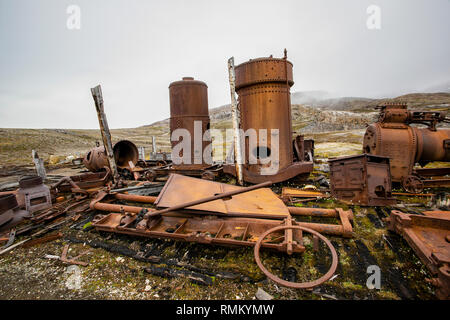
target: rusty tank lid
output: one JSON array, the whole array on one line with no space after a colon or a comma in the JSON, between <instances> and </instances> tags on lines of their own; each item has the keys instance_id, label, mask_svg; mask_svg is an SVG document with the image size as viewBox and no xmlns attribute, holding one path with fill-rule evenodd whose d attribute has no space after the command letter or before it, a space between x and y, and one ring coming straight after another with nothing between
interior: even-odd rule
<instances>
[{"instance_id":1,"label":"rusty tank lid","mask_svg":"<svg viewBox=\"0 0 450 320\"><path fill-rule=\"evenodd\" d=\"M22 189L30 188L38 186L43 184L43 181L41 177L39 176L23 176L19 181L19 187Z\"/></svg>"},{"instance_id":2,"label":"rusty tank lid","mask_svg":"<svg viewBox=\"0 0 450 320\"><path fill-rule=\"evenodd\" d=\"M206 83L202 81L196 80L194 80L194 77L183 77L182 80L177 81L170 83L169 88L176 86L180 86L180 85L184 86L189 85L199 85L207 87Z\"/></svg>"},{"instance_id":3,"label":"rusty tank lid","mask_svg":"<svg viewBox=\"0 0 450 320\"><path fill-rule=\"evenodd\" d=\"M251 59L248 61L240 64L235 67L236 87L237 90L249 86L267 83L286 83L290 86L294 85L293 76L293 64L286 58L275 58L271 57L266 57Z\"/></svg>"}]
</instances>

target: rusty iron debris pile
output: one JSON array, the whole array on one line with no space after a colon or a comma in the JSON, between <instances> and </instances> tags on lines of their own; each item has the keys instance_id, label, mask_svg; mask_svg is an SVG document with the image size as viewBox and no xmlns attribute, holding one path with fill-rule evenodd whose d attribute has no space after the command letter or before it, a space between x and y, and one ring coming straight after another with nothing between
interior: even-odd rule
<instances>
[{"instance_id":1,"label":"rusty iron debris pile","mask_svg":"<svg viewBox=\"0 0 450 320\"><path fill-rule=\"evenodd\" d=\"M169 85L170 107L170 133L183 128L189 132L192 140L186 141L194 151L188 160L182 153L172 154L158 151L153 138L152 159L146 160L140 147L126 139L113 144L104 109L104 102L100 86L91 89L97 112L103 144L98 144L85 155L82 162L89 171L50 181L41 166L35 165L39 176L24 176L18 182L19 189L0 192L0 240L4 242L0 255L20 246L28 247L62 238L62 232L51 233L63 225L91 222L91 228L97 231L140 237L166 239L212 245L253 248L255 263L268 278L282 286L299 289L309 289L329 281L337 269L339 261L335 247L327 237L353 238L354 214L348 206L364 206L387 207L392 213L386 220L388 230L398 233L405 239L432 274L438 299L449 299L450 285L450 211L433 211L413 212L396 207L399 197L412 196L429 197L431 202L440 201L441 206L448 206L448 198L438 199L438 194L422 193L423 188L449 186L449 168L417 168L433 161L448 162L450 158L450 129L436 129L440 122L450 122L443 112L409 111L405 105L382 105L378 122L368 127L364 137L363 154L329 159L329 180L321 175L314 181L330 189L308 185L300 189L314 170L314 142L301 135L293 136L291 113L290 88L293 84L293 64L285 58L257 58L231 68L230 85L235 88L238 97L240 129L277 129L279 143L276 173L268 175L260 173L271 165L261 160L271 155L271 139L256 139L257 145L251 150L247 136L234 138L243 141L244 156L242 168L238 162L207 164L203 155L213 154L204 139L198 151L193 137L207 135L210 124L206 83L187 76ZM330 257L328 270L314 280L303 282L288 281L271 272L262 259L261 250L303 255L308 250ZM67 244L59 256L48 256L64 263L86 266L88 262L78 260L90 251L69 258ZM305 207L300 203L326 201L330 199L341 201L343 205L330 208ZM290 181L292 186L282 188L279 195L272 190L273 184ZM146 272L172 277L182 273L169 273L149 267ZM236 183L246 182L247 186L222 183L226 177L236 177ZM393 187L399 182L406 192L393 192ZM257 159L257 163L249 163L250 154ZM172 141L172 150L177 150L177 141ZM24 236L23 240L15 242L16 236ZM38 154L33 151L35 161Z\"/></svg>"}]
</instances>

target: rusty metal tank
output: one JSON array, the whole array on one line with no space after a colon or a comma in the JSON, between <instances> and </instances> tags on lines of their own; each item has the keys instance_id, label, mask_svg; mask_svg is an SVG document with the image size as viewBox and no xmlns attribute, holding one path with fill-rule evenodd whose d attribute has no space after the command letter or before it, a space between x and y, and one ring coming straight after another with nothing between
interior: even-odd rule
<instances>
[{"instance_id":1,"label":"rusty metal tank","mask_svg":"<svg viewBox=\"0 0 450 320\"><path fill-rule=\"evenodd\" d=\"M376 155L385 156L390 157L392 181L396 182L400 182L412 173L415 164L418 163L422 166L430 162L437 161L441 161L446 162L450 161L450 129L436 129L436 124L445 120L445 112L415 111L407 110L407 106L402 104L394 104L382 106L378 122L372 124L368 127L364 136L363 148L363 152ZM411 126L412 123L419 124L425 124L429 126L425 128Z\"/></svg>"},{"instance_id":2,"label":"rusty metal tank","mask_svg":"<svg viewBox=\"0 0 450 320\"><path fill-rule=\"evenodd\" d=\"M181 163L172 165L174 169L193 170L201 169L210 166L204 161L203 152L210 142L202 140L205 133L210 127L210 122L208 106L207 84L201 81L195 80L191 77L183 77L182 80L173 82L169 85L170 107L170 131L171 137L174 130L182 128L188 130L190 134L190 138L191 156L189 160ZM194 140L196 136L201 145L196 146ZM172 149L180 142L172 141ZM178 156L183 157L182 152Z\"/></svg>"},{"instance_id":3,"label":"rusty metal tank","mask_svg":"<svg viewBox=\"0 0 450 320\"><path fill-rule=\"evenodd\" d=\"M240 126L244 132L250 129L255 129L257 136L257 145L252 147L250 141L251 137L245 135L244 142L245 157L243 171L244 180L253 183L258 183L269 180L276 182L287 180L303 173L308 173L312 171L312 162L294 162L290 91L290 87L294 84L293 77L293 64L286 58L275 58L271 57L252 59L235 67L236 89L240 110L241 121ZM278 172L272 175L261 175L262 169L269 167L273 164L263 160L267 157L271 157L272 152L271 129L278 129L279 150ZM260 140L261 129L267 129L267 139L265 143ZM224 167L225 172L232 174L234 170L229 167ZM257 163L251 165L250 156L256 157Z\"/></svg>"},{"instance_id":4,"label":"rusty metal tank","mask_svg":"<svg viewBox=\"0 0 450 320\"><path fill-rule=\"evenodd\" d=\"M129 161L132 161L133 165L135 165L139 158L139 154L138 150L136 146L133 142L126 140L121 140L114 145L113 149L115 161L119 168L129 168ZM83 163L87 169L93 172L101 171L104 167L109 167L109 165L106 153L104 146L100 146L90 150L83 159Z\"/></svg>"}]
</instances>

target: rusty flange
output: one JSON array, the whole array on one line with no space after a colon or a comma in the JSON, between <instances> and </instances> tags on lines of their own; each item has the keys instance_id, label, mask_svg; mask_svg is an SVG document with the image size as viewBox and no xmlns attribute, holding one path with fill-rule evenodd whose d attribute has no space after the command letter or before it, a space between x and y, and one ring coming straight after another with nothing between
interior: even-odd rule
<instances>
[{"instance_id":1,"label":"rusty flange","mask_svg":"<svg viewBox=\"0 0 450 320\"><path fill-rule=\"evenodd\" d=\"M258 240L255 245L254 250L254 254L255 260L258 266L261 270L268 278L277 283L286 287L298 289L307 289L312 288L321 284L325 282L331 278L335 272L337 268L338 261L338 257L335 249L329 240L325 237L319 233L311 229L299 226L295 226L283 225L285 226L280 226L267 230ZM327 245L330 250L332 254L332 263L330 268L327 273L320 278L316 280L307 282L300 283L296 283L284 280L274 275L267 270L262 263L260 257L259 251L264 239L270 234L274 232L287 229L294 229L298 230L305 231L312 234L322 240Z\"/></svg>"}]
</instances>

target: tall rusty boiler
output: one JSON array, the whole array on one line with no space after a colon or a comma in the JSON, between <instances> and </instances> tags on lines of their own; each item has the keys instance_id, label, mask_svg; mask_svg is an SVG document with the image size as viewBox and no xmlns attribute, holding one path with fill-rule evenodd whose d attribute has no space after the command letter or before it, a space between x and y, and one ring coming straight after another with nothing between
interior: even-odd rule
<instances>
[{"instance_id":1,"label":"tall rusty boiler","mask_svg":"<svg viewBox=\"0 0 450 320\"><path fill-rule=\"evenodd\" d=\"M210 142L203 139L206 131L210 129L210 121L208 107L208 103L207 86L204 82L196 80L192 77L183 77L181 81L172 82L169 86L170 106L170 130L171 138L173 132L177 129L186 129L190 135L190 145L191 157L186 161L181 158L181 163L172 165L172 169L189 170L200 170L211 165L205 162L209 160L204 158L203 153ZM172 150L181 141L171 141ZM183 157L184 150L180 150L182 151L176 156ZM174 160L173 154L171 159Z\"/></svg>"},{"instance_id":2,"label":"tall rusty boiler","mask_svg":"<svg viewBox=\"0 0 450 320\"><path fill-rule=\"evenodd\" d=\"M423 111L417 111L407 110L407 106L403 104L382 105L378 122L370 125L365 132L363 146L363 152L376 155L385 156L390 158L392 182L401 182L405 188L419 191L419 185L424 183L419 181L418 174L426 176L432 171L436 172L436 169L413 169L416 163L423 166L430 162L438 161L445 162L450 161L450 129L435 129L438 122L448 122L445 112ZM418 124L427 125L427 127L420 127L412 126L409 124ZM439 171L444 175L446 170L443 169ZM415 183L418 187L413 187Z\"/></svg>"},{"instance_id":3,"label":"tall rusty boiler","mask_svg":"<svg viewBox=\"0 0 450 320\"><path fill-rule=\"evenodd\" d=\"M252 183L259 183L270 180L275 183L287 180L303 174L309 174L313 169L312 161L294 161L293 135L291 112L290 87L294 84L293 77L293 64L286 58L275 58L271 57L252 59L235 67L236 91L238 95L238 102L240 110L240 128L245 132L250 129L254 129L257 135L256 144L251 142L251 136L244 135L243 146L244 151L243 180ZM272 156L272 136L270 132L274 129L278 130L278 135L274 136L279 142L277 165L278 169L276 173L268 175L263 173L264 169L272 166L274 162L266 162L267 158ZM224 165L224 172L232 175L236 174L234 165ZM261 143L260 136L267 134L267 139L265 143ZM257 158L257 163L250 161L250 157ZM303 154L298 159L303 160ZM260 129L267 129L266 133Z\"/></svg>"}]
</instances>

